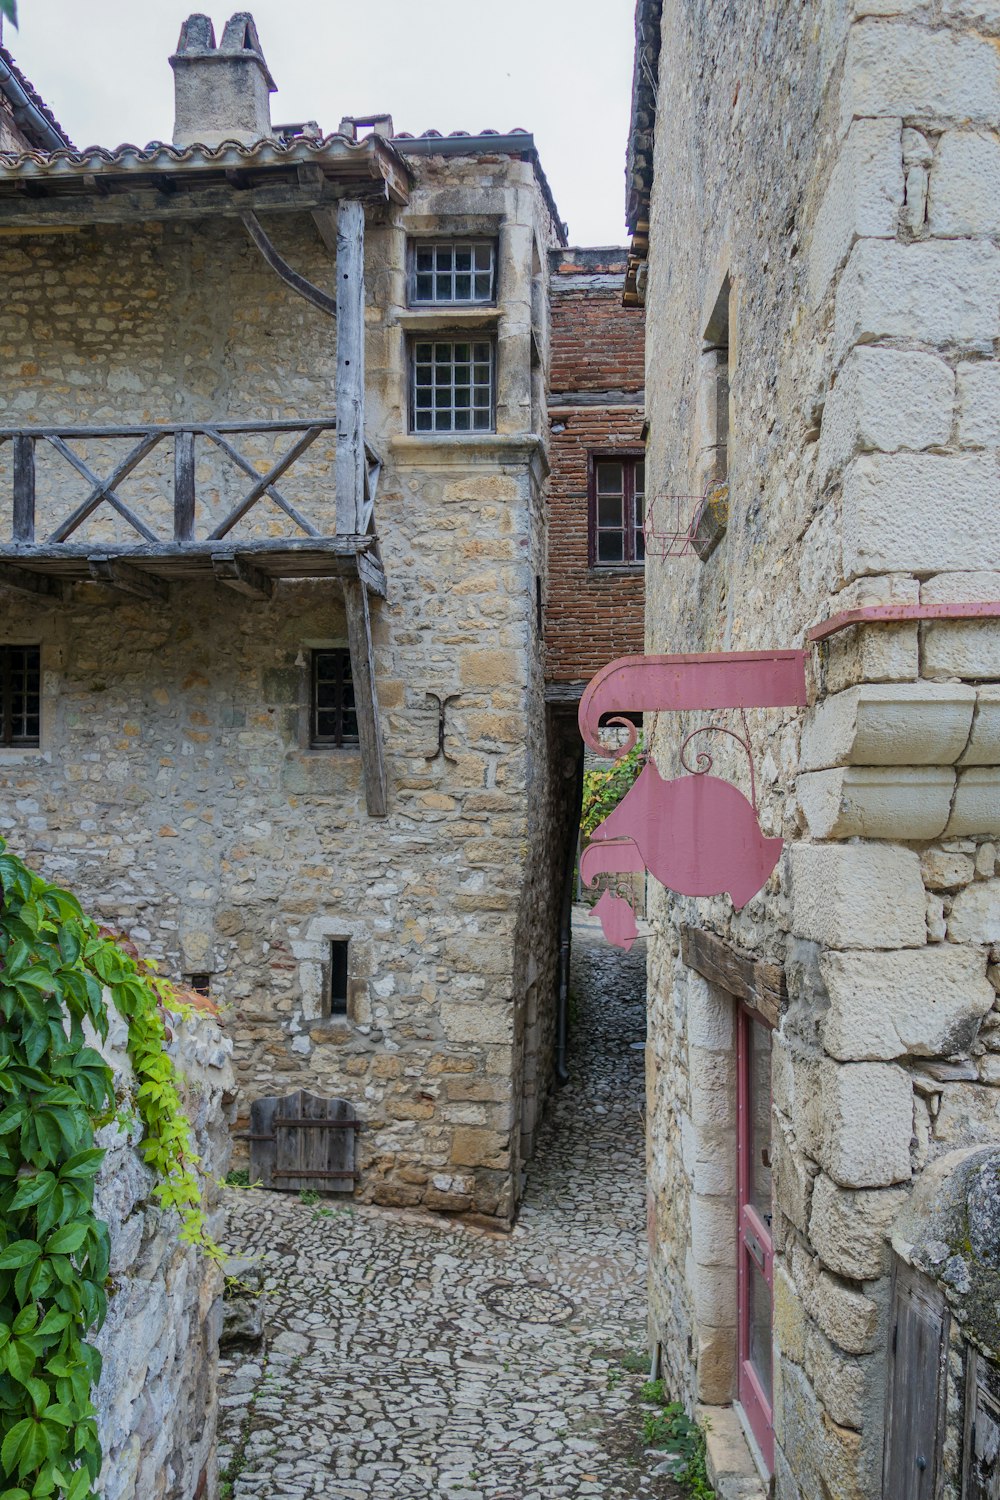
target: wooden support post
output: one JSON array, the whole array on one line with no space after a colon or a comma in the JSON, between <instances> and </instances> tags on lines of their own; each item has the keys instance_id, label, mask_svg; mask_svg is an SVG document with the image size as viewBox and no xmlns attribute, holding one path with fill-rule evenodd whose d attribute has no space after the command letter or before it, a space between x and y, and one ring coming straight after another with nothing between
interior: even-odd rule
<instances>
[{"instance_id":1,"label":"wooden support post","mask_svg":"<svg viewBox=\"0 0 1000 1500\"><path fill-rule=\"evenodd\" d=\"M260 600L269 600L272 596L274 588L274 580L244 559L231 554L213 553L211 559L214 576L219 582L248 597Z\"/></svg>"},{"instance_id":2,"label":"wooden support post","mask_svg":"<svg viewBox=\"0 0 1000 1500\"><path fill-rule=\"evenodd\" d=\"M164 580L144 572L121 560L101 555L93 555L88 558L89 571L92 579L139 598L159 602L166 602L169 598L169 588Z\"/></svg>"},{"instance_id":3,"label":"wooden support post","mask_svg":"<svg viewBox=\"0 0 1000 1500\"><path fill-rule=\"evenodd\" d=\"M345 580L343 587L358 727L368 814L373 817L385 817L387 812L387 786L382 752L381 733L367 588L360 578Z\"/></svg>"},{"instance_id":4,"label":"wooden support post","mask_svg":"<svg viewBox=\"0 0 1000 1500\"><path fill-rule=\"evenodd\" d=\"M20 433L13 438L13 540L17 543L33 543L35 539L35 462L34 439L30 434Z\"/></svg>"},{"instance_id":5,"label":"wooden support post","mask_svg":"<svg viewBox=\"0 0 1000 1500\"><path fill-rule=\"evenodd\" d=\"M53 576L28 570L6 563L0 563L0 584L40 597L49 597L56 600L64 598L64 588L61 580Z\"/></svg>"},{"instance_id":6,"label":"wooden support post","mask_svg":"<svg viewBox=\"0 0 1000 1500\"><path fill-rule=\"evenodd\" d=\"M344 200L338 205L336 327L337 349L336 395L337 441L335 470L337 533L351 535L360 533L364 502L365 467L364 418L364 304L364 205L356 200Z\"/></svg>"},{"instance_id":7,"label":"wooden support post","mask_svg":"<svg viewBox=\"0 0 1000 1500\"><path fill-rule=\"evenodd\" d=\"M178 542L191 541L194 536L195 506L195 473L194 452L195 434L190 431L177 431L174 436L174 539Z\"/></svg>"}]
</instances>

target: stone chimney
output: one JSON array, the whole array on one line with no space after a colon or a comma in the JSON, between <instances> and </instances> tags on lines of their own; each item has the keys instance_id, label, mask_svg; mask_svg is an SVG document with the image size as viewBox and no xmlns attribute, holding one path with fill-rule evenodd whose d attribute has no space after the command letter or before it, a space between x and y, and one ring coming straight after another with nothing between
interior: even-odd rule
<instances>
[{"instance_id":1,"label":"stone chimney","mask_svg":"<svg viewBox=\"0 0 1000 1500\"><path fill-rule=\"evenodd\" d=\"M183 146L198 143L212 147L231 139L247 145L272 136L269 94L277 89L262 54L254 20L247 11L234 14L225 26L221 45L217 46L211 18L202 14L192 14L182 25L176 53L170 59L175 81L175 116L173 144Z\"/></svg>"}]
</instances>

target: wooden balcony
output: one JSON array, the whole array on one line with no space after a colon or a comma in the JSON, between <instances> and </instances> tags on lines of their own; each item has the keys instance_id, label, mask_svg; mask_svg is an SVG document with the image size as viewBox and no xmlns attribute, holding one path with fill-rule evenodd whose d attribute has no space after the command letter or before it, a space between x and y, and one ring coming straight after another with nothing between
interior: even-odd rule
<instances>
[{"instance_id":1,"label":"wooden balcony","mask_svg":"<svg viewBox=\"0 0 1000 1500\"><path fill-rule=\"evenodd\" d=\"M207 576L252 597L270 598L278 579L358 578L369 592L385 596L385 582L374 529L375 495L381 464L366 444L358 502L351 483L338 487L339 456L333 417L307 421L189 423L125 426L0 429L0 482L10 489L10 522L4 527L0 508L0 582L37 595L61 597L71 583L91 579L131 594L165 601L172 581Z\"/></svg>"}]
</instances>

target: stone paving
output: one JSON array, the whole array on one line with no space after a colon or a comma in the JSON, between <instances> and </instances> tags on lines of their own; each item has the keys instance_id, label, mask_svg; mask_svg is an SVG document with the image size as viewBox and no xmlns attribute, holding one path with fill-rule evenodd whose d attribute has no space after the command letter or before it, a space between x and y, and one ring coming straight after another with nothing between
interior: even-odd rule
<instances>
[{"instance_id":1,"label":"stone paving","mask_svg":"<svg viewBox=\"0 0 1000 1500\"><path fill-rule=\"evenodd\" d=\"M591 922L583 922L575 939L573 987L577 1002L570 1084L553 1099L540 1135L518 1224L508 1235L408 1211L301 1202L295 1195L229 1190L229 1241L234 1254L256 1258L265 1274L267 1339L264 1350L230 1357L222 1362L221 1493L235 1500L411 1500L584 1500L653 1500L677 1493L642 1446L638 1396L646 1347L643 1126L644 942L626 956L607 947Z\"/></svg>"}]
</instances>

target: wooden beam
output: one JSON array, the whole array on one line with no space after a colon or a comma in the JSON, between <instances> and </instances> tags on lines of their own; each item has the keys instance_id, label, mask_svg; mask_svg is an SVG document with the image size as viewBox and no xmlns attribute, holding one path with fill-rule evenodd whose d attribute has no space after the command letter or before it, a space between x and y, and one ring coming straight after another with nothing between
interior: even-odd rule
<instances>
[{"instance_id":1,"label":"wooden beam","mask_svg":"<svg viewBox=\"0 0 1000 1500\"><path fill-rule=\"evenodd\" d=\"M103 555L91 555L88 560L90 576L95 581L109 586L119 591L139 598L165 603L169 598L169 587L163 580L140 570L123 561Z\"/></svg>"},{"instance_id":2,"label":"wooden beam","mask_svg":"<svg viewBox=\"0 0 1000 1500\"><path fill-rule=\"evenodd\" d=\"M681 930L681 954L685 964L759 1013L769 1026L776 1027L788 997L783 966L754 958L707 930L684 925Z\"/></svg>"},{"instance_id":3,"label":"wooden beam","mask_svg":"<svg viewBox=\"0 0 1000 1500\"><path fill-rule=\"evenodd\" d=\"M270 600L274 590L274 580L244 559L231 554L212 553L212 567L216 579L232 589L248 597L261 600Z\"/></svg>"},{"instance_id":4,"label":"wooden beam","mask_svg":"<svg viewBox=\"0 0 1000 1500\"><path fill-rule=\"evenodd\" d=\"M380 560L371 554L359 553L357 560L359 576L365 585L369 593L374 594L383 599L387 597L387 588L385 574Z\"/></svg>"},{"instance_id":5,"label":"wooden beam","mask_svg":"<svg viewBox=\"0 0 1000 1500\"><path fill-rule=\"evenodd\" d=\"M62 582L54 577L5 563L0 563L0 583L19 591L32 594L39 597L49 597L58 601L64 597L64 588Z\"/></svg>"},{"instance_id":6,"label":"wooden beam","mask_svg":"<svg viewBox=\"0 0 1000 1500\"><path fill-rule=\"evenodd\" d=\"M13 538L18 543L32 543L35 538L35 448L34 439L25 433L18 433L13 440Z\"/></svg>"},{"instance_id":7,"label":"wooden beam","mask_svg":"<svg viewBox=\"0 0 1000 1500\"><path fill-rule=\"evenodd\" d=\"M88 195L54 195L35 198L0 195L0 225L8 232L43 232L105 223L156 222L222 217L240 217L248 207L254 212L305 212L339 203L347 192L367 201L384 202L388 196L385 183L356 178L339 185L328 185L321 190L304 189L297 183L242 189L226 186L175 191L168 194L153 187Z\"/></svg>"},{"instance_id":8,"label":"wooden beam","mask_svg":"<svg viewBox=\"0 0 1000 1500\"><path fill-rule=\"evenodd\" d=\"M362 529L365 479L364 402L365 363L364 358L364 208L361 203L348 200L339 204L337 217L336 312L337 367L336 378L337 441L335 470L337 534L358 534Z\"/></svg>"},{"instance_id":9,"label":"wooden beam","mask_svg":"<svg viewBox=\"0 0 1000 1500\"><path fill-rule=\"evenodd\" d=\"M382 749L376 678L367 589L359 578L345 581L343 585L357 719L368 814L382 819L387 813L387 784Z\"/></svg>"},{"instance_id":10,"label":"wooden beam","mask_svg":"<svg viewBox=\"0 0 1000 1500\"><path fill-rule=\"evenodd\" d=\"M191 541L194 535L196 499L195 462L194 448L195 436L192 431L178 431L174 437L174 539L178 542Z\"/></svg>"},{"instance_id":11,"label":"wooden beam","mask_svg":"<svg viewBox=\"0 0 1000 1500\"><path fill-rule=\"evenodd\" d=\"M247 210L240 216L249 235L265 261L280 279L296 293L333 318L337 315L337 300L316 286L292 267L280 254L253 213Z\"/></svg>"},{"instance_id":12,"label":"wooden beam","mask_svg":"<svg viewBox=\"0 0 1000 1500\"><path fill-rule=\"evenodd\" d=\"M329 208L313 210L312 217L321 238L328 252L335 258L337 250L337 217L335 212Z\"/></svg>"}]
</instances>

